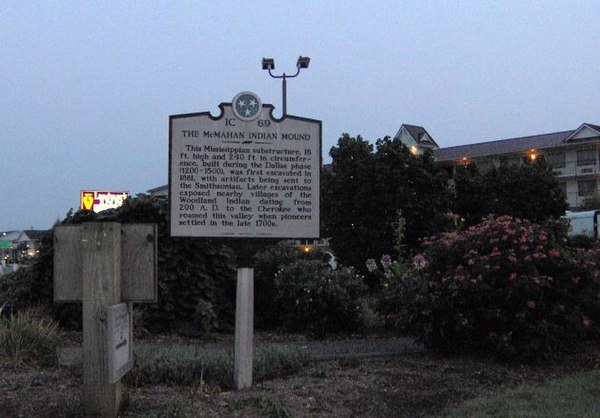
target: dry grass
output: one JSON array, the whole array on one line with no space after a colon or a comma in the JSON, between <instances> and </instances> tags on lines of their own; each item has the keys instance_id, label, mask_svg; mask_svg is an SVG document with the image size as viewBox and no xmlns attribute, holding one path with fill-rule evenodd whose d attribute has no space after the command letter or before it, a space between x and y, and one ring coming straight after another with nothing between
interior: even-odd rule
<instances>
[{"instance_id":1,"label":"dry grass","mask_svg":"<svg viewBox=\"0 0 600 418\"><path fill-rule=\"evenodd\" d=\"M0 353L13 364L34 366L39 365L52 365L55 361L55 352L60 340L58 333L57 323L38 308L30 308L11 314L6 317L2 317L2 309L0 309Z\"/></svg>"},{"instance_id":2,"label":"dry grass","mask_svg":"<svg viewBox=\"0 0 600 418\"><path fill-rule=\"evenodd\" d=\"M471 399L501 396L526 384L537 389L547 383L575 373L600 369L600 345L590 345L558 362L535 365L505 364L483 359L459 357L441 357L426 353L408 354L384 358L363 358L359 356L335 360L311 362L293 375L256 383L252 389L243 391L232 391L204 379L197 379L194 383L186 385L153 384L139 387L126 384L126 404L122 416L137 417L167 416L205 417L239 416L250 417L268 416L325 417L352 416L444 416L449 410ZM65 369L43 369L12 365L0 362L0 411L6 417L29 416L80 416L80 378ZM170 341L163 345L175 348L175 343ZM568 392L570 385L564 385L561 390Z\"/></svg>"}]
</instances>

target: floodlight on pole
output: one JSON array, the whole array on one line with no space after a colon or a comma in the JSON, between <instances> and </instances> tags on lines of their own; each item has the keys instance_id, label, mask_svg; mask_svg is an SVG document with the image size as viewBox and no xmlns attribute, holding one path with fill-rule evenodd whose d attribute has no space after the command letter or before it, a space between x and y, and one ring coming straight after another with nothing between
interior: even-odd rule
<instances>
[{"instance_id":1,"label":"floodlight on pole","mask_svg":"<svg viewBox=\"0 0 600 418\"><path fill-rule=\"evenodd\" d=\"M277 79L282 79L282 117L285 117L287 114L287 78L293 78L299 75L301 69L308 68L310 62L310 58L308 57L299 56L296 65L296 73L292 75L287 75L285 72L281 75L274 75L271 71L275 69L274 59L270 58L262 58L262 69L267 70L270 76Z\"/></svg>"}]
</instances>

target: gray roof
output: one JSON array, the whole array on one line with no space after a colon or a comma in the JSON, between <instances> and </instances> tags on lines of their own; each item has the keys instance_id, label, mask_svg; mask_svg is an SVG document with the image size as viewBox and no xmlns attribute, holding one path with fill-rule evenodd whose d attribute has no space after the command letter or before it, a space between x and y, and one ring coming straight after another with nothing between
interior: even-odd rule
<instances>
[{"instance_id":1,"label":"gray roof","mask_svg":"<svg viewBox=\"0 0 600 418\"><path fill-rule=\"evenodd\" d=\"M532 149L539 150L556 148L563 146L567 146L571 143L580 143L579 139L575 140L570 138L585 127L590 128L596 131L600 134L600 126L584 122L581 126L574 130L551 133L522 137L513 138L473 144L443 148L435 150L434 154L437 160L441 162L448 161L456 161L463 157L476 158L506 154L524 153Z\"/></svg>"},{"instance_id":2,"label":"gray roof","mask_svg":"<svg viewBox=\"0 0 600 418\"><path fill-rule=\"evenodd\" d=\"M416 143L420 145L433 147L438 148L438 145L430 134L426 131L425 127L414 125L403 124L400 129L401 130L403 126L408 133L412 136ZM429 139L424 141L423 139L426 135Z\"/></svg>"},{"instance_id":3,"label":"gray roof","mask_svg":"<svg viewBox=\"0 0 600 418\"><path fill-rule=\"evenodd\" d=\"M47 230L24 230L26 231L22 231L32 240L34 240L41 241L44 237L49 231Z\"/></svg>"},{"instance_id":4,"label":"gray roof","mask_svg":"<svg viewBox=\"0 0 600 418\"><path fill-rule=\"evenodd\" d=\"M600 132L600 126L598 125L591 124L587 123L583 124L585 125L599 132Z\"/></svg>"},{"instance_id":5,"label":"gray roof","mask_svg":"<svg viewBox=\"0 0 600 418\"><path fill-rule=\"evenodd\" d=\"M148 190L146 191L151 194L168 189L168 184L163 185L159 186L158 186Z\"/></svg>"},{"instance_id":6,"label":"gray roof","mask_svg":"<svg viewBox=\"0 0 600 418\"><path fill-rule=\"evenodd\" d=\"M12 242L23 241L25 237L29 239L26 240L41 241L45 235L50 231L46 230L16 230L14 231L0 232L0 240L7 240Z\"/></svg>"},{"instance_id":7,"label":"gray roof","mask_svg":"<svg viewBox=\"0 0 600 418\"><path fill-rule=\"evenodd\" d=\"M573 130L560 132L506 139L466 145L443 148L434 151L434 155L438 161L449 161L458 160L465 156L473 158L505 154L524 152L531 149L539 149L554 148L562 145L566 145L564 141L576 131Z\"/></svg>"}]
</instances>

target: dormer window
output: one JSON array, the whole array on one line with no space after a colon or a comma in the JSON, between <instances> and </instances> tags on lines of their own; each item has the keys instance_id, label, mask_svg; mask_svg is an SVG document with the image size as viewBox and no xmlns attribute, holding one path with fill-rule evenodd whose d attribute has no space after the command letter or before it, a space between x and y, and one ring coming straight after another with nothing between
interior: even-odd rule
<instances>
[{"instance_id":1,"label":"dormer window","mask_svg":"<svg viewBox=\"0 0 600 418\"><path fill-rule=\"evenodd\" d=\"M424 134L420 136L419 140L422 142L431 143L431 140L428 135Z\"/></svg>"}]
</instances>

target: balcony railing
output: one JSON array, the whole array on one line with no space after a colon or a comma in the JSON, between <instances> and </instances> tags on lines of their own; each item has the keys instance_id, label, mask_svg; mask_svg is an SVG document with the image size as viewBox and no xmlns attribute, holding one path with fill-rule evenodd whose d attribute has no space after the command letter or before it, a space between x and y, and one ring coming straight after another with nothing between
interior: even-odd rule
<instances>
[{"instance_id":1,"label":"balcony railing","mask_svg":"<svg viewBox=\"0 0 600 418\"><path fill-rule=\"evenodd\" d=\"M600 173L600 171L597 165L593 165L579 166L570 165L565 167L557 168L552 168L556 173L558 177L563 177L586 176L592 176Z\"/></svg>"}]
</instances>

